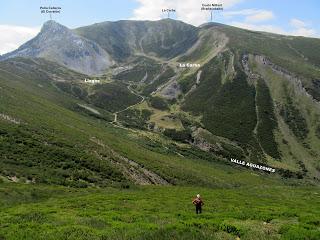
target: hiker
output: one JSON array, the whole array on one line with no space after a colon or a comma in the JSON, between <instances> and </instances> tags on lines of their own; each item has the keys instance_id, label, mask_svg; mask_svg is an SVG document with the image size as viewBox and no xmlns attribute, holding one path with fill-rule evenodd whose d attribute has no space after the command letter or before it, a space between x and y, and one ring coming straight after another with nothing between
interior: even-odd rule
<instances>
[{"instance_id":1,"label":"hiker","mask_svg":"<svg viewBox=\"0 0 320 240\"><path fill-rule=\"evenodd\" d=\"M201 198L199 193L198 195L197 193L196 198L191 202L195 205L196 209L196 214L201 214L202 212L202 207L204 204L204 203Z\"/></svg>"}]
</instances>

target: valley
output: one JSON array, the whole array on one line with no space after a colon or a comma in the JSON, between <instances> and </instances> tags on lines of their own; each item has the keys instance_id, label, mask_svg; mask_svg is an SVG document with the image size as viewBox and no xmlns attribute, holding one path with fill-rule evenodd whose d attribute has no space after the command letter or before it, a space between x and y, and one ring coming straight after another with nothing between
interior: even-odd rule
<instances>
[{"instance_id":1,"label":"valley","mask_svg":"<svg viewBox=\"0 0 320 240\"><path fill-rule=\"evenodd\" d=\"M177 20L165 19L157 21L129 21L103 22L74 29L70 29L52 20L45 23L38 35L13 52L0 56L0 239L184 239L319 239L320 126L319 87L320 40L251 31L217 23L209 23L196 27ZM204 198L204 214L195 215L191 200L199 192ZM250 163L250 167L237 164L230 159L237 159L237 163ZM308 45L314 46L314 52L309 50Z\"/></svg>"}]
</instances>

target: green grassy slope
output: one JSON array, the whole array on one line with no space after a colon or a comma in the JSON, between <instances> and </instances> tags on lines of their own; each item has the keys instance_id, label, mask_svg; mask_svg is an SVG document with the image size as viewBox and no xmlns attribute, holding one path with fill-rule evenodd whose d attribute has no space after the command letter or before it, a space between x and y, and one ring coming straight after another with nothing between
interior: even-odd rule
<instances>
[{"instance_id":1,"label":"green grassy slope","mask_svg":"<svg viewBox=\"0 0 320 240\"><path fill-rule=\"evenodd\" d=\"M307 171L312 172L317 176L317 172L319 159L319 139L317 136L317 129L319 117L319 111L318 104L300 88L294 82L287 79L280 74L273 71L270 66L267 66L258 61L256 57L251 56L250 58L252 68L255 73L259 73L267 85L273 102L274 110L275 115L270 118L272 119L276 119L278 127L274 130L278 147L281 153L281 162L285 163L294 168L299 168L305 172Z\"/></svg>"},{"instance_id":2,"label":"green grassy slope","mask_svg":"<svg viewBox=\"0 0 320 240\"><path fill-rule=\"evenodd\" d=\"M246 30L224 25L213 26L208 24L205 28L216 28L225 33L229 39L228 47L252 54L257 54L266 56L275 64L284 68L293 73L302 77L303 84L314 97L319 97L319 89L313 79L319 79L320 75L318 70L320 58L320 40L316 39L286 36L261 32L257 32Z\"/></svg>"},{"instance_id":3,"label":"green grassy slope","mask_svg":"<svg viewBox=\"0 0 320 240\"><path fill-rule=\"evenodd\" d=\"M228 138L233 141L241 143L243 147L253 150L257 148L257 145L253 133L256 124L255 99L255 89L247 83L245 73L237 66L237 74L234 79L223 84L224 71L226 62L230 56L228 52L226 52L211 61L201 68L203 76L200 84L195 90L187 96L184 102L183 109L187 111L191 111L196 114L200 114L203 116L202 120L206 128L212 133L216 135ZM259 161L256 156L252 155L252 160Z\"/></svg>"},{"instance_id":4,"label":"green grassy slope","mask_svg":"<svg viewBox=\"0 0 320 240\"><path fill-rule=\"evenodd\" d=\"M130 61L129 65L133 65L133 68L121 72L115 75L113 78L117 80L135 82L139 82L143 80L147 83L151 82L161 70L162 67L160 63L152 59L144 57L137 57L132 61ZM146 79L143 78L146 76Z\"/></svg>"},{"instance_id":5,"label":"green grassy slope","mask_svg":"<svg viewBox=\"0 0 320 240\"><path fill-rule=\"evenodd\" d=\"M112 112L118 111L124 109L128 106L132 105L139 102L141 99L140 97L133 94L128 90L126 85L125 84L115 83L109 83L107 84L97 85L93 87L92 92L93 93L89 96L90 102L94 105Z\"/></svg>"},{"instance_id":6,"label":"green grassy slope","mask_svg":"<svg viewBox=\"0 0 320 240\"><path fill-rule=\"evenodd\" d=\"M178 80L185 95L182 100L182 109L199 116L204 127L215 135L224 137L236 142L245 150L245 157L254 161L265 162L274 166L297 171L297 176L302 177L308 174L313 177L319 178L319 140L317 133L319 118L319 110L317 100L320 92L317 79L320 77L317 63L318 50L320 43L319 39L313 39L283 36L274 34L250 31L219 24L208 24L201 27L202 42L199 46L199 52L195 51L189 56L184 56L180 59L189 59L201 63L210 50L207 46L211 46L211 53L217 49L217 38L213 33L218 32L225 36L228 40L223 51L205 64L196 72L184 75ZM256 62L252 61L248 69L244 65L244 61L247 54L254 57ZM197 75L202 70L198 83L196 83ZM191 57L196 53L200 53L197 58ZM309 45L315 50L313 54L310 50ZM262 62L262 55L267 61ZM243 157L240 153L239 158Z\"/></svg>"},{"instance_id":7,"label":"green grassy slope","mask_svg":"<svg viewBox=\"0 0 320 240\"><path fill-rule=\"evenodd\" d=\"M264 162L268 161L272 165L304 172L306 167L312 176L319 178L318 163L319 152L316 150L319 145L318 129L320 128L316 121L317 113L313 108L308 112L304 111L304 104L297 104L291 101L292 94L279 105L269 85L264 86L264 79L258 83L249 82L243 71L241 62L243 54L252 54L265 56L276 66L297 76L301 79L302 87L315 99L320 99L318 62L319 39L284 36L260 32L255 32L218 24L210 24L197 28L174 20L164 20L156 22L140 21L133 22L127 21L107 22L76 29L75 32L97 42L118 60L135 65L132 69L124 71L113 76L115 82L89 88L65 81L55 85L86 102L106 111L101 118L112 122L111 112L119 111L138 102L140 98L129 91L124 85L117 83L117 80L128 82L138 82L131 87L143 95L148 96L172 77L174 73L171 67L179 61L197 62L203 64L200 84L195 84L197 72L185 70L179 82L184 94L188 93L193 87L198 87L192 93L178 101L178 105L182 104L182 110L189 111L202 117L202 124L215 135L225 137L240 144L245 152L246 158L253 161ZM140 128L147 128L151 113L147 109L143 112L131 109L118 115L123 124ZM283 128L283 123L293 134L294 142L302 147L304 154L297 154L286 146L291 144L283 134L279 134ZM205 64L215 53L226 50L219 64L210 66L210 70L206 70L211 63L217 64L212 60ZM159 58L174 59L168 66L164 62L160 63ZM53 75L62 70L54 66ZM302 165L300 161L313 163ZM144 83L137 83L146 77ZM46 69L43 73L47 71L45 64L40 67ZM309 50L308 46L312 46L313 51ZM120 38L124 41L115 41ZM82 104L78 109L84 108Z\"/></svg>"},{"instance_id":8,"label":"green grassy slope","mask_svg":"<svg viewBox=\"0 0 320 240\"><path fill-rule=\"evenodd\" d=\"M65 82L56 82L53 84L62 91L87 103L104 110L110 113L122 110L129 106L133 105L138 103L142 98L134 94L128 89L128 85L124 83L120 82L102 82L96 85L86 84L82 82L76 81L67 81Z\"/></svg>"},{"instance_id":9,"label":"green grassy slope","mask_svg":"<svg viewBox=\"0 0 320 240\"><path fill-rule=\"evenodd\" d=\"M248 187L225 189L217 188L213 189L194 187L137 187L130 189L117 189L113 188L101 189L77 189L53 186L10 184L1 183L0 188L0 238L5 239L71 239L101 239L234 239L238 237L245 240L266 239L304 239L317 240L320 236L318 217L320 213L319 188L313 187L266 186ZM191 203L192 197L198 193L202 194L205 204L203 208L203 214L199 216L194 213L194 208Z\"/></svg>"},{"instance_id":10,"label":"green grassy slope","mask_svg":"<svg viewBox=\"0 0 320 240\"><path fill-rule=\"evenodd\" d=\"M90 133L85 133L84 129L90 129L90 121L84 121L85 117L70 110L76 106L77 101L72 99L58 91L51 83L48 78L44 79L40 76L31 73L20 75L16 68L13 74L4 69L6 62L1 67L1 97L0 112L5 115L18 120L21 124L16 124L1 117L1 175L8 176L16 176L25 180L31 180L35 178L37 182L57 183L67 185L81 185L85 186L90 183L94 183L98 182L101 184L113 181L127 181L120 171L107 162L101 162L94 154L93 150L90 150L89 139Z\"/></svg>"},{"instance_id":11,"label":"green grassy slope","mask_svg":"<svg viewBox=\"0 0 320 240\"><path fill-rule=\"evenodd\" d=\"M256 102L259 122L258 122L257 126L257 137L260 144L263 150L269 155L275 159L280 159L281 157L277 144L275 140L274 132L278 127L277 119L274 112L274 108L272 99L270 95L270 91L265 83L262 79L258 79L256 90L257 92Z\"/></svg>"},{"instance_id":12,"label":"green grassy slope","mask_svg":"<svg viewBox=\"0 0 320 240\"><path fill-rule=\"evenodd\" d=\"M78 109L78 104L85 104L81 100L73 98L57 89L49 79L43 79L35 75L26 75L20 76L18 71L11 73L3 69L6 65L1 65L1 96L0 113L21 122L18 124L1 117L1 150L2 154L1 171L2 176L16 177L22 181L31 180L35 177L36 182L44 182L71 185L87 186L92 185L103 185L122 182L126 184L132 180L115 162L121 162L119 155L132 160L161 176L172 184L200 184L204 186L229 186L246 183L253 180L258 183L270 177L262 173L256 176L226 164L210 153L206 153L187 145L180 146L164 139L158 134L127 130L114 127L96 115L89 115L85 112ZM233 179L238 178L242 180Z\"/></svg>"}]
</instances>

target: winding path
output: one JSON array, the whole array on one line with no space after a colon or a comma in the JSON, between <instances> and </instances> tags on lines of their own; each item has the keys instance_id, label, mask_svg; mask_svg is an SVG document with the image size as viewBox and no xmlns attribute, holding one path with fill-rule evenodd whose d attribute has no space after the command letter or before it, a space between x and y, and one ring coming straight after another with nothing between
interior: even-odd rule
<instances>
[{"instance_id":1,"label":"winding path","mask_svg":"<svg viewBox=\"0 0 320 240\"><path fill-rule=\"evenodd\" d=\"M138 102L125 108L125 109L120 110L114 113L113 112L114 118L114 119L113 123L117 123L117 118L118 114L127 110L133 107L142 103L145 99L145 97L137 93L132 89L131 88L132 83L129 83L129 85L127 87L130 92L135 95L141 98L142 99Z\"/></svg>"}]
</instances>

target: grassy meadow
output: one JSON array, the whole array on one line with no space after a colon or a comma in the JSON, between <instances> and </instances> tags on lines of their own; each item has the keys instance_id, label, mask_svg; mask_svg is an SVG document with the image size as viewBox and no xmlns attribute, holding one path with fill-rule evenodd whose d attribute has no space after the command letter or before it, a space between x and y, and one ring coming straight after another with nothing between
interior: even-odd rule
<instances>
[{"instance_id":1,"label":"grassy meadow","mask_svg":"<svg viewBox=\"0 0 320 240\"><path fill-rule=\"evenodd\" d=\"M320 238L319 220L320 210L319 187L306 187L277 185L269 186L248 186L236 188L209 188L166 186L148 186L140 187L132 186L126 189L114 188L95 189L91 188L81 189L56 186L38 185L11 183L1 183L0 188L0 239L136 239L316 239ZM202 194L205 203L202 215L196 215L191 201L193 196L198 193Z\"/></svg>"}]
</instances>

